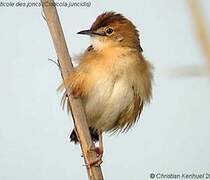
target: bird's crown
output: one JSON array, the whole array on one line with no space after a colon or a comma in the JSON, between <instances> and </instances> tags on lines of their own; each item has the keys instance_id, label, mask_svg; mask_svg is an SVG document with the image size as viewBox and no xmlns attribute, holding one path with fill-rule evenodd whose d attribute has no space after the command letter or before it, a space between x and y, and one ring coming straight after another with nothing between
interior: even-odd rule
<instances>
[{"instance_id":1,"label":"bird's crown","mask_svg":"<svg viewBox=\"0 0 210 180\"><path fill-rule=\"evenodd\" d=\"M128 21L124 16L118 13L112 11L110 12L105 12L98 16L93 24L92 23L91 30L96 30L102 27L105 27L115 22L123 22Z\"/></svg>"}]
</instances>

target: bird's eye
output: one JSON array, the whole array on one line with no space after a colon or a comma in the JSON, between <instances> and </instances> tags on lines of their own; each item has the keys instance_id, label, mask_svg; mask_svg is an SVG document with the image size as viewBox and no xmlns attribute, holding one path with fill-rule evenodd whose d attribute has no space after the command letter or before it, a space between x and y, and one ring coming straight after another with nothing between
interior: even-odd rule
<instances>
[{"instance_id":1,"label":"bird's eye","mask_svg":"<svg viewBox=\"0 0 210 180\"><path fill-rule=\"evenodd\" d=\"M108 28L106 31L107 34L112 34L113 30L112 28Z\"/></svg>"}]
</instances>

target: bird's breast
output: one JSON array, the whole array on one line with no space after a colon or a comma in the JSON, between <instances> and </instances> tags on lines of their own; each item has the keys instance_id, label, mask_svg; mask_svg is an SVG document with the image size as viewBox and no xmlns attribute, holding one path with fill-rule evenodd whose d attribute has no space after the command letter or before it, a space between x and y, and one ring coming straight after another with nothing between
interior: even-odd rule
<instances>
[{"instance_id":1,"label":"bird's breast","mask_svg":"<svg viewBox=\"0 0 210 180\"><path fill-rule=\"evenodd\" d=\"M123 76L116 79L116 78L110 75L106 75L108 76L103 76L95 82L95 83L91 91L86 98L84 102L86 114L87 114L87 118L90 126L96 127L98 129L107 130L111 129L116 121L119 115L131 102L133 98L133 93L132 88L129 83L129 82L126 77Z\"/></svg>"},{"instance_id":2,"label":"bird's breast","mask_svg":"<svg viewBox=\"0 0 210 180\"><path fill-rule=\"evenodd\" d=\"M86 83L91 87L87 95L88 96L83 97L83 102L85 109L89 126L91 126L103 131L107 131L113 128L121 113L126 111L126 108L132 107L132 103L134 96L133 87L133 82L136 78L136 73L133 72L136 65L136 60L132 56L128 56L126 51L117 48L109 51L104 52L97 58L88 60L88 76Z\"/></svg>"}]
</instances>

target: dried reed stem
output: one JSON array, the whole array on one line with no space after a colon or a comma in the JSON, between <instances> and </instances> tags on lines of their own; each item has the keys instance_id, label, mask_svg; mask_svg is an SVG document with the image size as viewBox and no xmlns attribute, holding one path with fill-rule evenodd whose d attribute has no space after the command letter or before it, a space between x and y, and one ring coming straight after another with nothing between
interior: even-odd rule
<instances>
[{"instance_id":1,"label":"dried reed stem","mask_svg":"<svg viewBox=\"0 0 210 180\"><path fill-rule=\"evenodd\" d=\"M67 47L63 32L58 15L57 11L55 6L53 6L54 2L53 0L42 0L42 5L45 16L52 38L57 55L61 70L62 77L64 81L64 86L65 84L65 80L69 75L73 69L70 56ZM91 148L94 148L94 144L91 139L83 107L82 108L81 100L78 98L76 99L71 95L70 90L66 87L69 103L70 101L72 115L74 122L75 128L77 131L80 141L80 143L83 154L84 159L86 164L88 164L92 162L96 159L97 154L93 151L91 151ZM87 169L89 180L103 180L103 177L102 172L100 166L97 167L93 166L89 168L87 166Z\"/></svg>"}]
</instances>

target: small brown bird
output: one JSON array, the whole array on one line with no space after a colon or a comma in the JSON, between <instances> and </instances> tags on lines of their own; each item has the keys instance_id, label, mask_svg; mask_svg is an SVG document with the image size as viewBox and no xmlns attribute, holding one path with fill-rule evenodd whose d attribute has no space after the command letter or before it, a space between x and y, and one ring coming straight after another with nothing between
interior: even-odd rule
<instances>
[{"instance_id":1,"label":"small brown bird","mask_svg":"<svg viewBox=\"0 0 210 180\"><path fill-rule=\"evenodd\" d=\"M79 64L74 71L65 82L70 88L75 97L81 97L87 118L87 122L89 126L92 139L96 142L99 140L99 146L96 150L99 155L99 160L102 157L103 151L102 132L116 132L121 131L123 132L129 130L138 119L142 111L144 105L150 101L152 94L152 81L153 77L151 64L146 60L142 54L143 50L140 45L139 35L137 30L133 23L122 15L114 12L105 12L97 17L97 18L89 30L80 31L78 34L83 34L88 35L92 38L92 43L83 54L80 55L79 60ZM75 130L73 130L70 136L71 141L78 142L78 139ZM64 93L63 101L65 102L66 93Z\"/></svg>"}]
</instances>

